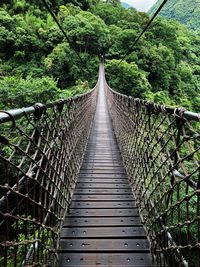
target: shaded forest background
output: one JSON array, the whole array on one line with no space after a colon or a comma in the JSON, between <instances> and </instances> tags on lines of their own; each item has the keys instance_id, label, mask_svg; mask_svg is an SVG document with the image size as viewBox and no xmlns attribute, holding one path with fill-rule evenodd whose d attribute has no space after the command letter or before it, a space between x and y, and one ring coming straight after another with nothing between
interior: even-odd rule
<instances>
[{"instance_id":1,"label":"shaded forest background","mask_svg":"<svg viewBox=\"0 0 200 267\"><path fill-rule=\"evenodd\" d=\"M107 1L95 0L70 1L64 0L49 0L48 3L58 18L73 45L80 54L84 65L79 60L72 48L66 40L40 0L11 0L13 1L3 0L0 5L0 110L32 105L36 102L46 103L59 98L64 98L84 92L95 85L97 80L99 56L103 52L106 56L106 70L107 80L112 88L122 93L171 106L182 106L190 110L199 111L200 105L200 36L175 20L170 21L159 17L134 48L132 53L120 63L121 59L126 53L134 40L149 21L149 17L147 13L137 12L134 8L124 9L118 0Z\"/></svg>"}]
</instances>

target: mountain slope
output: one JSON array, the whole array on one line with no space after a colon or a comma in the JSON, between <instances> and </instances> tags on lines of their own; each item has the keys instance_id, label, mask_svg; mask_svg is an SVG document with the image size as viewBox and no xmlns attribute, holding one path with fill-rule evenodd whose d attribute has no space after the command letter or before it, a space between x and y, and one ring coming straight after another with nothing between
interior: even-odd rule
<instances>
[{"instance_id":1,"label":"mountain slope","mask_svg":"<svg viewBox=\"0 0 200 267\"><path fill-rule=\"evenodd\" d=\"M167 2L167 3L163 9L160 13L161 16L171 19L175 19L182 23L187 25L187 27L193 30L198 30L200 26L200 0L172 0ZM163 1L164 0L158 0L154 6L150 9L149 14L152 15L157 9Z\"/></svg>"}]
</instances>

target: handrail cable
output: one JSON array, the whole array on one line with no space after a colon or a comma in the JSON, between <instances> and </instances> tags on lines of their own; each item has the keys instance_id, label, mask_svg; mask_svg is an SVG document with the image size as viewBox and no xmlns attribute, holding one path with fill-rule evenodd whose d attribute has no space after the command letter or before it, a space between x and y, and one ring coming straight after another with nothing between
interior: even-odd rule
<instances>
[{"instance_id":1,"label":"handrail cable","mask_svg":"<svg viewBox=\"0 0 200 267\"><path fill-rule=\"evenodd\" d=\"M79 59L79 62L80 60L81 64L85 64L84 63L81 57L73 44L70 40L65 31L59 22L57 18L54 13L53 13L51 9L47 3L46 0L42 0L43 3L46 8L51 15L61 31L74 51ZM82 66L81 69L83 70Z\"/></svg>"},{"instance_id":2,"label":"handrail cable","mask_svg":"<svg viewBox=\"0 0 200 267\"><path fill-rule=\"evenodd\" d=\"M129 96L123 95L113 90L107 85L106 94L108 103L108 107L114 130L121 153L122 158L135 198L141 216L141 220L148 236L151 246L151 251L156 266L199 266L198 257L196 261L191 262L191 258L197 257L199 253L197 249L200 238L200 232L198 232L200 221L199 214L200 198L197 197L200 186L199 163L200 141L197 121L200 121L200 114L190 117L185 116L187 111L182 108L170 108ZM192 210L187 208L191 205L195 208ZM186 241L187 236L192 238Z\"/></svg>"},{"instance_id":3,"label":"handrail cable","mask_svg":"<svg viewBox=\"0 0 200 267\"><path fill-rule=\"evenodd\" d=\"M0 125L4 123L11 122L10 129L12 129L12 134L6 134L7 128L2 125L0 136L0 147L9 146L11 150L7 153L0 153L0 161L1 167L9 161L12 171L8 171L2 172L1 181L7 181L5 191L3 191L4 185L0 181L0 227L3 228L5 224L8 225L6 238L14 225L10 223L11 218L15 218L17 235L22 228L24 236L23 240L17 239L10 239L10 247L14 248L14 260L23 261L20 266L32 266L33 262L38 266L38 258L40 263L53 262L57 260L58 241L64 216L71 200L73 190L82 161L95 110L98 83L92 90L78 96L66 99L62 99L45 105L38 103L31 107L6 111L0 111ZM10 259L9 254L12 249L6 246L3 238L0 242L1 249L6 251L4 258L3 266L7 266ZM23 252L23 259L17 249L26 246ZM11 172L14 174L12 182L9 177ZM31 205L35 205L33 209L29 210ZM26 208L19 209L20 205ZM22 153L22 158L17 156ZM38 207L38 213L35 212Z\"/></svg>"},{"instance_id":4,"label":"handrail cable","mask_svg":"<svg viewBox=\"0 0 200 267\"><path fill-rule=\"evenodd\" d=\"M155 13L150 20L146 26L138 36L133 43L129 49L126 53L124 57L120 60L119 64L119 66L122 62L128 55L129 54L132 52L133 47L137 44L140 39L144 34L150 26L151 25L153 21L156 17L167 2L169 0L164 0Z\"/></svg>"}]
</instances>

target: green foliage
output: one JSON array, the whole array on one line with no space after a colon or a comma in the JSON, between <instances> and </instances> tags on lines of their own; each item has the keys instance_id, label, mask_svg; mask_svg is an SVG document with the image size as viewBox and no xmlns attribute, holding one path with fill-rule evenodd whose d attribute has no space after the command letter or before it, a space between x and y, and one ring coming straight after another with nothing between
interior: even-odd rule
<instances>
[{"instance_id":1,"label":"green foliage","mask_svg":"<svg viewBox=\"0 0 200 267\"><path fill-rule=\"evenodd\" d=\"M167 2L165 6L160 13L160 15L169 19L175 19L182 23L187 25L190 29L197 30L199 30L200 24L200 0L193 1L191 0L172 0ZM154 14L157 9L161 4L164 0L158 0L154 6L150 9L149 13L150 15Z\"/></svg>"},{"instance_id":2,"label":"green foliage","mask_svg":"<svg viewBox=\"0 0 200 267\"><path fill-rule=\"evenodd\" d=\"M127 90L132 82L133 81L129 78L130 84L128 81L121 83L122 79L123 82L128 75L125 71L122 78L119 70L117 71L109 72L110 64L108 60L108 65L109 65L107 78L111 86L120 91L135 97L139 95L145 99L172 106L182 106L190 110L198 112L200 105L199 99L200 93L199 74L199 49L197 43L199 43L199 37L193 34L177 22L164 20L165 19L157 19L149 30L127 58L127 64L136 64L138 68L138 73L146 73L145 76L150 86L148 90L144 89L138 94L138 90ZM107 57L111 59L115 58L120 59L127 51L126 43L130 47L131 42L135 39L139 32L140 25L134 29L123 29L118 26L110 25L110 31L114 38L114 44L109 51ZM130 20L128 16L126 20ZM121 87L125 84L123 88Z\"/></svg>"},{"instance_id":3,"label":"green foliage","mask_svg":"<svg viewBox=\"0 0 200 267\"><path fill-rule=\"evenodd\" d=\"M198 111L200 104L200 51L199 47L200 37L194 34L176 21L169 21L160 18L156 20L126 60L119 65L121 58L126 54L128 49L149 20L148 14L138 12L133 8L125 9L121 6L120 1L114 0L103 1L99 0L75 1L61 0L48 2L63 26L70 40L70 45L60 31L51 16L37 0L32 1L16 0L8 1L4 0L0 6L0 84L2 97L1 108L32 104L39 99L45 102L49 101L48 94L52 100L84 91L78 80L86 82L88 89L95 85L97 78L98 58L99 54L106 54L107 61L106 68L108 82L114 88L122 93L130 94L135 97L140 97L168 105L177 106L183 106L194 111ZM81 64L71 46L76 48L85 64ZM49 89L44 89L43 80L49 81ZM175 1L171 1L170 8L174 5Z\"/></svg>"},{"instance_id":4,"label":"green foliage","mask_svg":"<svg viewBox=\"0 0 200 267\"><path fill-rule=\"evenodd\" d=\"M99 1L96 5L92 7L92 11L95 15L100 17L107 25L115 24L116 25L121 18L121 11L123 11L123 8L119 5L115 6L114 7L112 3L106 3L102 1Z\"/></svg>"},{"instance_id":5,"label":"green foliage","mask_svg":"<svg viewBox=\"0 0 200 267\"><path fill-rule=\"evenodd\" d=\"M42 255L40 255L42 261L42 256L45 256L45 250L46 248L50 249L52 240L52 234L50 230L46 228L36 228L31 217L32 216L25 217L27 216L22 216L23 219L20 219L14 223L11 227L13 234L15 237L13 241L19 244L12 247L11 245L7 250L7 258L6 267L14 267L12 266L21 267L22 263L27 255L28 250L32 247L30 246L33 245L37 248L36 239L45 241L45 248L43 248ZM0 252L0 266L4 266L4 254L2 257ZM14 255L17 255L16 260L16 262L13 262ZM37 253L37 249L35 249L36 254Z\"/></svg>"},{"instance_id":6,"label":"green foliage","mask_svg":"<svg viewBox=\"0 0 200 267\"><path fill-rule=\"evenodd\" d=\"M152 91L148 91L144 93L143 97L144 99L148 99L150 102L161 103L167 106L172 106L174 105L174 101L172 99L171 100L167 91L158 91L154 93Z\"/></svg>"},{"instance_id":7,"label":"green foliage","mask_svg":"<svg viewBox=\"0 0 200 267\"><path fill-rule=\"evenodd\" d=\"M1 104L0 108L19 108L23 106L29 106L39 102L42 103L46 103L57 99L60 90L57 88L56 83L52 78L48 77L40 78L36 78L28 77L25 79L15 76L9 76L11 77L6 77L0 80L0 92Z\"/></svg>"},{"instance_id":8,"label":"green foliage","mask_svg":"<svg viewBox=\"0 0 200 267\"><path fill-rule=\"evenodd\" d=\"M138 69L138 66L134 63L128 63L124 61L119 64L120 60L109 60L107 64L107 73L106 71L107 76L107 80L112 77L112 75L116 77L115 78L112 83L113 88L117 90L122 93L129 95L133 95L136 97L142 98L144 93L151 89L151 87L146 77L148 75L143 71Z\"/></svg>"},{"instance_id":9,"label":"green foliage","mask_svg":"<svg viewBox=\"0 0 200 267\"><path fill-rule=\"evenodd\" d=\"M87 81L85 82L84 82L80 80L79 79L76 83L76 85L71 88L70 89L71 94L72 96L79 95L85 93L90 89L89 85Z\"/></svg>"},{"instance_id":10,"label":"green foliage","mask_svg":"<svg viewBox=\"0 0 200 267\"><path fill-rule=\"evenodd\" d=\"M5 9L1 8L0 9L0 25L5 27L6 28L10 30L12 29L14 25L14 21L13 19L10 15Z\"/></svg>"},{"instance_id":11,"label":"green foliage","mask_svg":"<svg viewBox=\"0 0 200 267\"><path fill-rule=\"evenodd\" d=\"M124 9L118 0L75 0L71 1L65 0L55 0L49 1L49 5L58 18L70 39L70 44L65 38L51 16L42 5L42 1L34 0L2 0L0 6L0 109L18 108L33 105L37 102L47 103L60 98L66 98L87 92L97 82L99 54L106 54L106 68L107 82L116 90L122 93L170 106L182 106L192 111L199 112L200 104L200 36L191 31L176 21L172 21L161 18L156 19L150 28L126 59L120 61L127 53L133 42L149 20L149 16L141 12L137 12L134 8ZM168 18L172 16L198 32L200 26L198 0L194 6L192 0L171 0L160 14ZM26 238L23 233L23 228L20 228L18 240L32 239L33 232ZM84 64L80 62L71 46L77 49ZM11 153L8 147L1 147L2 153ZM192 170L192 162L189 162L187 168ZM181 207L183 215L185 217L185 207ZM184 237L186 229L181 229ZM11 179L16 176L11 173ZM153 11L161 1L151 10ZM193 231L195 237L196 227ZM190 147L195 147L195 142ZM11 257L13 252L9 250ZM8 266L12 263L12 257Z\"/></svg>"},{"instance_id":12,"label":"green foliage","mask_svg":"<svg viewBox=\"0 0 200 267\"><path fill-rule=\"evenodd\" d=\"M59 77L59 84L62 88L63 84L67 81L70 82L71 79L72 81L72 77L70 75L70 66L71 58L72 60L75 56L73 52L69 47L67 43L61 43L63 44L58 44L49 55L45 58L44 62L47 72L47 73L51 74L55 77Z\"/></svg>"},{"instance_id":13,"label":"green foliage","mask_svg":"<svg viewBox=\"0 0 200 267\"><path fill-rule=\"evenodd\" d=\"M89 12L81 11L76 15L74 16L70 15L65 18L63 22L63 24L65 28L68 33L68 35L74 46L80 53L84 52L85 53L97 55L102 51L106 50L110 43L109 40L109 31L106 26L106 25L103 20Z\"/></svg>"}]
</instances>

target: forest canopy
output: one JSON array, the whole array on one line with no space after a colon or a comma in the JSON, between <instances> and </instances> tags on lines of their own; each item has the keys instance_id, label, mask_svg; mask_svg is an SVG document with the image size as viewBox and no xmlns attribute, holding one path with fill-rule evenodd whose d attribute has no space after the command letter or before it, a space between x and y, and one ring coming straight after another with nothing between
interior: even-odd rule
<instances>
[{"instance_id":1,"label":"forest canopy","mask_svg":"<svg viewBox=\"0 0 200 267\"><path fill-rule=\"evenodd\" d=\"M105 53L106 63L106 73L107 81L113 89L125 94L172 106L182 106L190 110L198 111L200 106L200 37L178 22L157 18L151 27L129 55L119 64L134 40L149 21L149 17L146 13L138 12L133 8L126 9L122 7L119 1L115 0L110 1L92 0L83 1L49 0L48 4L56 15L70 40L70 45L40 0L29 1L21 0L3 1L0 6L0 109L7 109L30 105L39 101L45 103L60 98L64 98L87 91L97 82L99 55ZM82 59L82 64L71 46L75 47Z\"/></svg>"},{"instance_id":2,"label":"forest canopy","mask_svg":"<svg viewBox=\"0 0 200 267\"><path fill-rule=\"evenodd\" d=\"M200 22L200 0L194 0L196 1L190 0L171 0L166 3L166 4L160 13L160 16L170 19L174 19L184 24L189 28L198 32L199 32ZM158 0L149 11L149 14L152 15L157 9L161 4L164 0Z\"/></svg>"}]
</instances>

